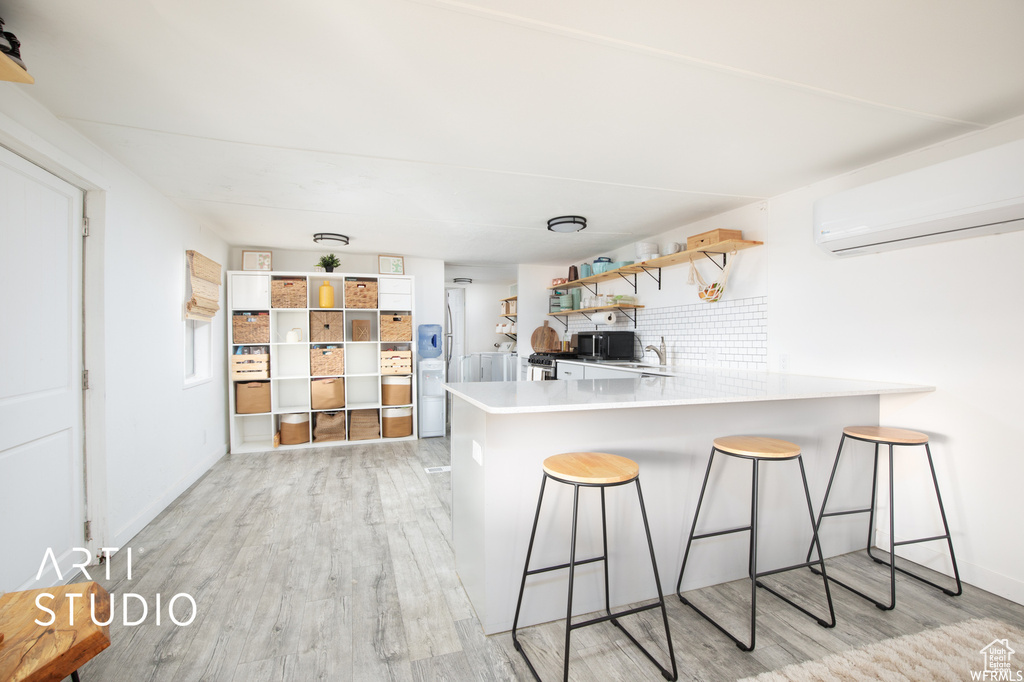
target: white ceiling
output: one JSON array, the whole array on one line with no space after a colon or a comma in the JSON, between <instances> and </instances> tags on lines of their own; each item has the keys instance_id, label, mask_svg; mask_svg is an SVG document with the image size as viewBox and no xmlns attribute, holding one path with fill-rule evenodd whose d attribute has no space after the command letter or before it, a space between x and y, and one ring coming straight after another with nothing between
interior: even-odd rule
<instances>
[{"instance_id":1,"label":"white ceiling","mask_svg":"<svg viewBox=\"0 0 1024 682\"><path fill-rule=\"evenodd\" d=\"M1024 114L1024 2L1009 0L937 3L933 0L779 1L611 0L297 0L284 4L258 0L0 0L0 15L23 42L23 55L37 81L29 93L235 245L317 250L310 235L325 230L348 234L353 252L408 254L473 265L572 261L904 152ZM547 233L546 219L560 214L584 214L591 225L582 234Z\"/></svg>"}]
</instances>

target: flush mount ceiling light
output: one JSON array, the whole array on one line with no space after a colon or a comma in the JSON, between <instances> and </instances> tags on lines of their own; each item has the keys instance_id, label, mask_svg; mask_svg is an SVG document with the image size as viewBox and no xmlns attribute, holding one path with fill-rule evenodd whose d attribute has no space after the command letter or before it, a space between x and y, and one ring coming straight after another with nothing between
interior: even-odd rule
<instances>
[{"instance_id":1,"label":"flush mount ceiling light","mask_svg":"<svg viewBox=\"0 0 1024 682\"><path fill-rule=\"evenodd\" d=\"M320 243L326 241L334 241L339 242L343 245L349 245L349 237L341 234L335 233L324 232L314 234L313 239L314 243Z\"/></svg>"},{"instance_id":2,"label":"flush mount ceiling light","mask_svg":"<svg viewBox=\"0 0 1024 682\"><path fill-rule=\"evenodd\" d=\"M547 229L554 232L565 233L577 232L586 228L587 222L585 217L570 215L556 217L548 220L547 225Z\"/></svg>"},{"instance_id":3,"label":"flush mount ceiling light","mask_svg":"<svg viewBox=\"0 0 1024 682\"><path fill-rule=\"evenodd\" d=\"M452 279L453 283L461 283L470 284L473 282L472 278L464 277L457 277Z\"/></svg>"}]
</instances>

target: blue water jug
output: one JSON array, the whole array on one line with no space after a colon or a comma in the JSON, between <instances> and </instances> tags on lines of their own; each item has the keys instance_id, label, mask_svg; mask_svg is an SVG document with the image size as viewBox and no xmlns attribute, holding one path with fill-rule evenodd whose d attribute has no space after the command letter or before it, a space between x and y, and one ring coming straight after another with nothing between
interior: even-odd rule
<instances>
[{"instance_id":1,"label":"blue water jug","mask_svg":"<svg viewBox=\"0 0 1024 682\"><path fill-rule=\"evenodd\" d=\"M422 358L434 358L440 356L442 351L442 340L441 342L442 328L440 324L424 324L418 326L418 349L419 353Z\"/></svg>"}]
</instances>

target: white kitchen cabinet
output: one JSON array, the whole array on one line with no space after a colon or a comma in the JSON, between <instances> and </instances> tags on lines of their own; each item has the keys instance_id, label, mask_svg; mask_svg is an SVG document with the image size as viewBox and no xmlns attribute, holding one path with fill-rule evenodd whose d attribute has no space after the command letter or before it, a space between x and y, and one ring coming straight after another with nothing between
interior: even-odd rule
<instances>
[{"instance_id":1,"label":"white kitchen cabinet","mask_svg":"<svg viewBox=\"0 0 1024 682\"><path fill-rule=\"evenodd\" d=\"M629 370L597 365L593 366L587 365L584 369L584 379L607 379L628 378L635 379L640 375L637 372Z\"/></svg>"},{"instance_id":2,"label":"white kitchen cabinet","mask_svg":"<svg viewBox=\"0 0 1024 682\"><path fill-rule=\"evenodd\" d=\"M581 365L560 361L556 361L556 379L561 380L578 380L584 378L585 368Z\"/></svg>"}]
</instances>

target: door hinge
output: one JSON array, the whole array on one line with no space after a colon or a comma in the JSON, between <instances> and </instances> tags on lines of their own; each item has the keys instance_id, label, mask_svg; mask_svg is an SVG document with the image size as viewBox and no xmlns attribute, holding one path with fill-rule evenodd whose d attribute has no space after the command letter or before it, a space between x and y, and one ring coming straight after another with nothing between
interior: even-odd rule
<instances>
[{"instance_id":1,"label":"door hinge","mask_svg":"<svg viewBox=\"0 0 1024 682\"><path fill-rule=\"evenodd\" d=\"M85 369L82 373L82 389L87 390L90 388L89 383L89 370Z\"/></svg>"},{"instance_id":2,"label":"door hinge","mask_svg":"<svg viewBox=\"0 0 1024 682\"><path fill-rule=\"evenodd\" d=\"M83 225L82 234L84 238L90 236L89 221L89 217L83 217Z\"/></svg>"},{"instance_id":3,"label":"door hinge","mask_svg":"<svg viewBox=\"0 0 1024 682\"><path fill-rule=\"evenodd\" d=\"M91 525L91 521L87 519L84 523L84 539L87 543L92 540Z\"/></svg>"}]
</instances>

